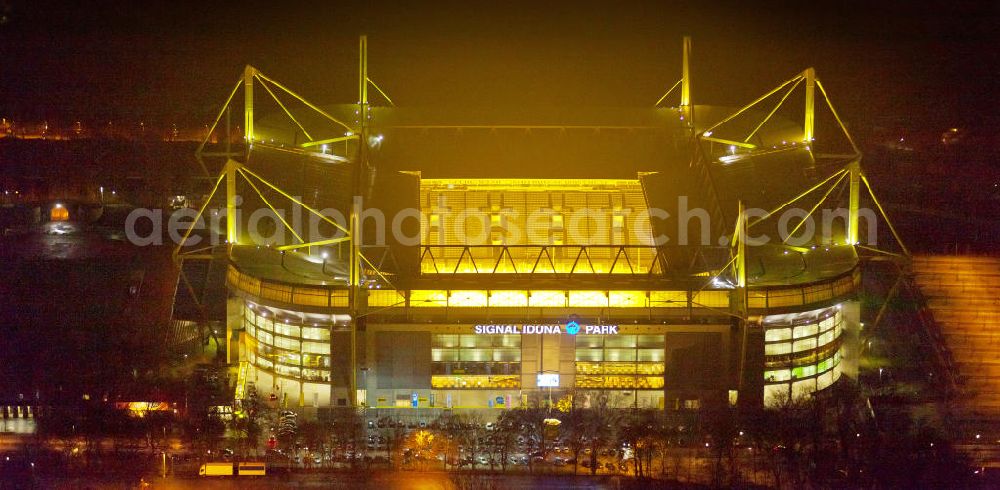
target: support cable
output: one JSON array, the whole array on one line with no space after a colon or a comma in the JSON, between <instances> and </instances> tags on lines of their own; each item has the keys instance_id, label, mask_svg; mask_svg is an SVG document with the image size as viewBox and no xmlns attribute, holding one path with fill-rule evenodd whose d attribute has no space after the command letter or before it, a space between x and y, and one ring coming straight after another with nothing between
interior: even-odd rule
<instances>
[{"instance_id":1,"label":"support cable","mask_svg":"<svg viewBox=\"0 0 1000 490\"><path fill-rule=\"evenodd\" d=\"M203 171L206 176L210 175L201 157L202 151L210 139L212 134L217 126L222 117L238 89L243 83L243 78L241 77L233 88L225 102L222 106L217 116L208 131L204 140L200 143L195 152L196 158ZM225 137L229 138L228 133Z\"/></svg>"},{"instance_id":2,"label":"support cable","mask_svg":"<svg viewBox=\"0 0 1000 490\"><path fill-rule=\"evenodd\" d=\"M314 139L297 119L290 112L276 95L258 74L254 75L279 106L298 127L311 142Z\"/></svg>"}]
</instances>

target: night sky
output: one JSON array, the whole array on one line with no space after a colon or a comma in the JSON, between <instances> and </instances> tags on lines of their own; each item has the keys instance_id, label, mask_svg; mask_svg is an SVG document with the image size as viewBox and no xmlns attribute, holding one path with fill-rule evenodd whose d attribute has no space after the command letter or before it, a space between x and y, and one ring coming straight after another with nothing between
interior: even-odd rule
<instances>
[{"instance_id":1,"label":"night sky","mask_svg":"<svg viewBox=\"0 0 1000 490\"><path fill-rule=\"evenodd\" d=\"M146 121L151 124L203 124L210 119L247 62L319 103L356 102L357 35L369 34L370 76L401 105L538 105L649 106L679 78L681 36L694 36L694 98L697 103L741 106L806 67L814 65L843 116L855 126L937 130L951 126L986 127L1000 125L997 99L1000 35L1000 2L947 1L931 2L771 2L751 8L742 2L721 3L625 2L438 2L421 6L416 2L326 2L316 7L275 7L282 2L222 4L175 2L89 2L0 0L4 15L0 29L0 116L31 121Z\"/></svg>"}]
</instances>

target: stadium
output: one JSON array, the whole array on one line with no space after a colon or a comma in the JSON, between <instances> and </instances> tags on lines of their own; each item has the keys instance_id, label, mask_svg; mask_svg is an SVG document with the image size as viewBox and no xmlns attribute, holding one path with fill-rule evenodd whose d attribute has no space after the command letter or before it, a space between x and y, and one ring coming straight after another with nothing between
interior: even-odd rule
<instances>
[{"instance_id":1,"label":"stadium","mask_svg":"<svg viewBox=\"0 0 1000 490\"><path fill-rule=\"evenodd\" d=\"M197 152L203 167L222 166L196 219L215 218L225 240L207 248L191 242L206 235L188 230L174 255L183 273L200 260L224 263L227 288L225 342L228 362L239 366L238 400L251 384L289 408L353 407L415 419L431 418L446 410L469 410L495 416L498 410L606 402L618 408L696 409L710 404L769 405L821 392L857 377L863 264L871 258L902 258L909 254L879 206L859 164L861 156L813 69L806 69L742 108L696 104L690 72L691 40L683 39L681 78L655 104L642 108L473 107L460 109L397 106L369 76L366 39L360 39L358 104L318 106L248 65ZM242 132L232 130L231 113L242 90Z\"/></svg>"}]
</instances>

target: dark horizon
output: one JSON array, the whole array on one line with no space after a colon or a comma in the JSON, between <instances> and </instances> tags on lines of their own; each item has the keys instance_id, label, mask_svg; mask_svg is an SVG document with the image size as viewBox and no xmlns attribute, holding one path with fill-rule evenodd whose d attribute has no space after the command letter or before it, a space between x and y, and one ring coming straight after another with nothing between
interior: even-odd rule
<instances>
[{"instance_id":1,"label":"dark horizon","mask_svg":"<svg viewBox=\"0 0 1000 490\"><path fill-rule=\"evenodd\" d=\"M98 123L114 121L188 125L208 122L248 62L318 103L348 103L356 101L357 35L369 35L369 75L402 106L426 105L649 106L680 77L681 37L693 36L693 91L695 103L741 106L807 67L814 66L846 122L856 127L890 127L932 132L947 127L990 127L999 124L995 102L999 8L985 2L936 2L924 6L895 1L871 5L859 1L832 7L779 1L756 7L724 3L698 8L666 2L633 2L621 5L555 3L539 7L523 2L502 7L453 2L427 7L371 2L349 2L310 9L247 4L188 8L175 4L144 6L108 1L85 5L9 0L1 3L0 54L6 62L0 78L0 116L17 120Z\"/></svg>"}]
</instances>

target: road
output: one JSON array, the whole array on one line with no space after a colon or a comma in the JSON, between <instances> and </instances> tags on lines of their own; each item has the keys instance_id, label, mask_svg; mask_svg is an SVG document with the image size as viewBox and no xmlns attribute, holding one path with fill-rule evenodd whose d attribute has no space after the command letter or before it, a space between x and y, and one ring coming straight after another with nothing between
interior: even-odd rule
<instances>
[{"instance_id":1,"label":"road","mask_svg":"<svg viewBox=\"0 0 1000 490\"><path fill-rule=\"evenodd\" d=\"M380 472L371 474L331 473L313 474L297 474L286 478L274 476L254 479L249 478L219 477L151 479L147 488L154 490L221 490L232 489L247 490L293 488L428 490L496 489L513 490L544 488L548 490L593 489L617 489L616 480L603 478L558 476L548 475L535 476L527 475L463 475L438 472ZM49 479L40 481L42 488L84 490L104 490L128 488L138 488L138 481L101 481L74 479L57 480Z\"/></svg>"}]
</instances>

